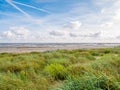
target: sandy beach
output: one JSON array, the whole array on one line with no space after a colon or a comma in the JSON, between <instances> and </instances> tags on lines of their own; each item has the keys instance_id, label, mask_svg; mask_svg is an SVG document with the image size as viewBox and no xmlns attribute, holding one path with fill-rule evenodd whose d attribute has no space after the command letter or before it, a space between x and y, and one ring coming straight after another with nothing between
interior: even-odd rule
<instances>
[{"instance_id":1,"label":"sandy beach","mask_svg":"<svg viewBox=\"0 0 120 90\"><path fill-rule=\"evenodd\" d=\"M48 45L50 44L39 45L39 44L35 46L36 45L31 46L27 44L28 45L15 45L17 46L13 45L9 46L10 45L6 46L1 46L0 49L0 53L5 53L3 52L12 53L16 53L31 52L41 52L55 50L61 49L65 49L70 50L75 49L90 48L108 48L112 47L119 46L120 44L52 44Z\"/></svg>"}]
</instances>

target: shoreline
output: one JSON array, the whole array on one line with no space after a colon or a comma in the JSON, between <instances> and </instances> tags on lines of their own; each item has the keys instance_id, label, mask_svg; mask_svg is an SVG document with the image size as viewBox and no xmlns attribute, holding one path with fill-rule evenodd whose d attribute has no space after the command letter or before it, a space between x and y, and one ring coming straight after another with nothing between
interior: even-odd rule
<instances>
[{"instance_id":1,"label":"shoreline","mask_svg":"<svg viewBox=\"0 0 120 90\"><path fill-rule=\"evenodd\" d=\"M34 47L21 46L13 47L15 46L9 47L0 47L0 53L22 53L37 52L43 52L48 51L59 50L57 49L61 50L66 49L67 50L82 49L87 49L102 48L112 48L120 45L112 45L114 46L110 45L105 45L107 46L103 45L69 45L63 46L65 45L61 46L63 45L59 46L55 46L53 45L51 46L44 46L38 47L40 46L36 47L38 46Z\"/></svg>"}]
</instances>

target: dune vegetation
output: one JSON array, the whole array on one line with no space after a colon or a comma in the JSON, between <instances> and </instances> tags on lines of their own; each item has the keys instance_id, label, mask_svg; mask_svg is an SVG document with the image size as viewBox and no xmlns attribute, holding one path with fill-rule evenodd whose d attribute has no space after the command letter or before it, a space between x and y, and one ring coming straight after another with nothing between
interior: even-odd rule
<instances>
[{"instance_id":1,"label":"dune vegetation","mask_svg":"<svg viewBox=\"0 0 120 90\"><path fill-rule=\"evenodd\" d=\"M120 47L113 47L115 48L87 49L67 50L61 50L51 51L41 52L21 53L1 53L0 56L0 90L120 90Z\"/></svg>"}]
</instances>

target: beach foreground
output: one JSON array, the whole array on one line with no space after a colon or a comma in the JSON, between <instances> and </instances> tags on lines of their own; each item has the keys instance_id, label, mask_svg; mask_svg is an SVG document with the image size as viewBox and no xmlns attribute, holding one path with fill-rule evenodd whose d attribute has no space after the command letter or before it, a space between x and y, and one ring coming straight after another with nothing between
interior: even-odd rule
<instances>
[{"instance_id":1,"label":"beach foreground","mask_svg":"<svg viewBox=\"0 0 120 90\"><path fill-rule=\"evenodd\" d=\"M20 53L0 53L0 90L120 90L120 47L115 47L113 48L102 48L84 49L64 50L57 50L41 52Z\"/></svg>"}]
</instances>

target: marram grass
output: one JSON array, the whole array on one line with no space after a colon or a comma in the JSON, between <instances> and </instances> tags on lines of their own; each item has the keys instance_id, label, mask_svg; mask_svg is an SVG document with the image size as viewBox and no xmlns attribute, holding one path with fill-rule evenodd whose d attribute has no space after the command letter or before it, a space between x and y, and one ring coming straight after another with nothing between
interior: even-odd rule
<instances>
[{"instance_id":1,"label":"marram grass","mask_svg":"<svg viewBox=\"0 0 120 90\"><path fill-rule=\"evenodd\" d=\"M67 50L61 50L42 52L21 53L20 54L10 53L1 53L0 56L0 90L120 90L120 47L114 47L116 48L88 49Z\"/></svg>"}]
</instances>

